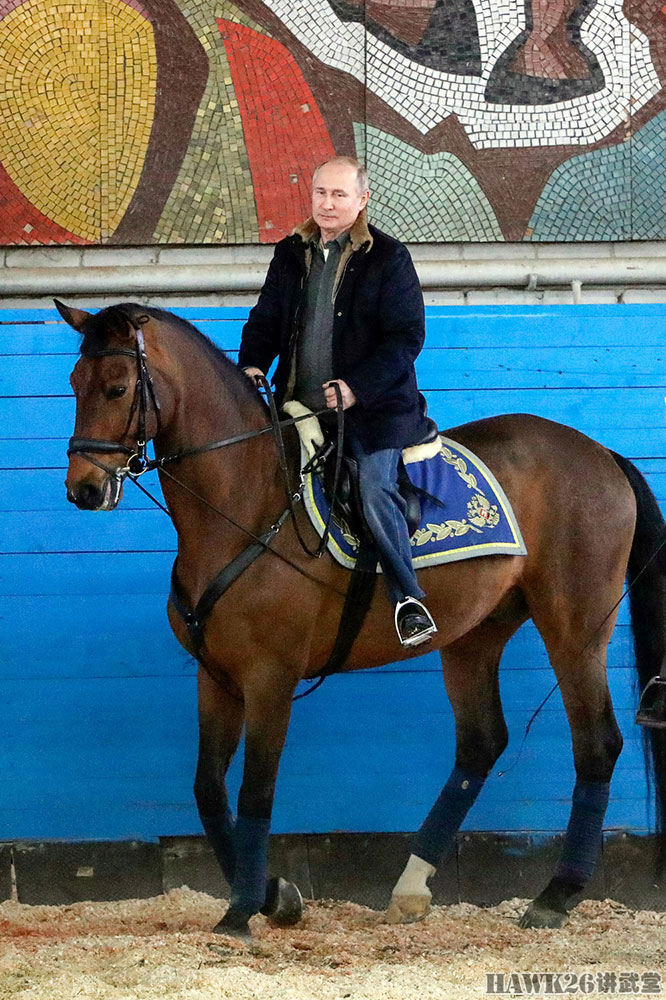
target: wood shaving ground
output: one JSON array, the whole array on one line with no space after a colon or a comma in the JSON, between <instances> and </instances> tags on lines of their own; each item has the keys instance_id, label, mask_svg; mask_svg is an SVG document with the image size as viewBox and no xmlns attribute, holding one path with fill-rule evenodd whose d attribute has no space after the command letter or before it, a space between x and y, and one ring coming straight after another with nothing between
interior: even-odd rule
<instances>
[{"instance_id":1,"label":"wood shaving ground","mask_svg":"<svg viewBox=\"0 0 666 1000\"><path fill-rule=\"evenodd\" d=\"M260 916L252 919L253 943L249 948L210 933L227 904L183 887L156 898L104 903L81 903L63 907L31 906L10 902L0 903L0 998L18 1000L280 1000L471 1000L486 996L486 974L498 972L660 972L666 996L666 913L631 910L610 900L581 902L563 929L522 931L516 925L527 901L514 899L487 910L467 903L435 908L423 922L397 927L382 923L382 914L352 903L333 901L308 902L303 922L295 928L277 929Z\"/></svg>"}]
</instances>

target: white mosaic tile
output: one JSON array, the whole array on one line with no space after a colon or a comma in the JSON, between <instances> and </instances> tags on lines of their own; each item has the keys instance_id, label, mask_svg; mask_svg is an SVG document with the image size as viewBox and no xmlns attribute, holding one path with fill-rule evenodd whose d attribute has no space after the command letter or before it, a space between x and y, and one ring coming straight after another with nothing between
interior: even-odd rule
<instances>
[{"instance_id":1,"label":"white mosaic tile","mask_svg":"<svg viewBox=\"0 0 666 1000\"><path fill-rule=\"evenodd\" d=\"M634 97L634 113L661 89L649 52L648 39L625 19L622 8L623 0L598 0L581 27L581 40L594 54L603 70L606 86L595 94L543 106L491 104L485 98L485 86L498 59L525 27L525 8L523 0L512 0L495 5L491 0L475 0L483 72L481 77L464 77L418 65L368 32L360 22L341 22L327 0L265 0L266 5L280 18L288 29L323 63L353 75L424 134L455 113L471 141L478 149L497 146L522 147L543 144L587 145L604 138L625 120L630 96ZM627 51L633 34L630 62ZM499 126L511 125L508 131Z\"/></svg>"}]
</instances>

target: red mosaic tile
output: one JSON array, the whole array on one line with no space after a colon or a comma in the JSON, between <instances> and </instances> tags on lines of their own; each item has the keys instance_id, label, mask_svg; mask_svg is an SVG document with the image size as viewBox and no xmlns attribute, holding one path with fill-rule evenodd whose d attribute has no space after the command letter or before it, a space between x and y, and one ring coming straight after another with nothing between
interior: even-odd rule
<instances>
[{"instance_id":1,"label":"red mosaic tile","mask_svg":"<svg viewBox=\"0 0 666 1000\"><path fill-rule=\"evenodd\" d=\"M0 164L0 245L18 244L23 245L35 245L72 243L88 245L89 241L69 232L45 216L25 197Z\"/></svg>"},{"instance_id":2,"label":"red mosaic tile","mask_svg":"<svg viewBox=\"0 0 666 1000\"><path fill-rule=\"evenodd\" d=\"M218 19L218 25L223 38L242 119L251 173L253 179L261 243L274 243L289 234L297 222L311 213L311 180L314 167L336 153L315 99L294 58L285 47L276 41L235 22Z\"/></svg>"}]
</instances>

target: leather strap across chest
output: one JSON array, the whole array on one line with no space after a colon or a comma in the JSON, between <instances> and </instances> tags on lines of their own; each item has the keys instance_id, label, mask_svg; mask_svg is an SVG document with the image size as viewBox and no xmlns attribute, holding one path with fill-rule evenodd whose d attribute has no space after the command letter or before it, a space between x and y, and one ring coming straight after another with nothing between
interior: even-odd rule
<instances>
[{"instance_id":1,"label":"leather strap across chest","mask_svg":"<svg viewBox=\"0 0 666 1000\"><path fill-rule=\"evenodd\" d=\"M251 543L217 574L215 578L209 583L194 608L190 606L178 580L177 569L177 558L173 565L171 579L170 601L185 623L196 658L201 662L205 626L216 603L228 589L242 574L268 547L290 514L290 510L286 509L275 524L255 541Z\"/></svg>"},{"instance_id":2,"label":"leather strap across chest","mask_svg":"<svg viewBox=\"0 0 666 1000\"><path fill-rule=\"evenodd\" d=\"M280 421L269 385L265 377L261 380L268 396L271 421L266 427L246 432L221 440L190 448L153 460L147 459L147 416L152 404L160 428L160 408L154 384L147 364L142 326L127 316L136 333L136 346L134 350L127 348L105 348L92 353L87 357L128 356L137 360L137 380L124 437L128 434L138 407L137 441L133 447L122 442L76 436L69 440L68 455L77 454L84 455L87 461L119 480L128 475L139 486L138 479L144 472L155 469L165 470L167 464L273 432L276 441L280 466L285 480L288 507L263 535L257 536L209 583L194 608L190 607L178 580L176 559L172 568L170 602L185 623L195 656L206 670L219 681L205 663L202 655L205 626L216 603L229 588L259 556L270 549L270 543L291 513L300 543L309 555L320 557L325 549L330 519L316 553L311 551L300 534L294 508L294 500L300 499L300 493L292 495L281 428L295 424L311 415ZM333 651L317 682L306 694L310 693L330 674L340 668L347 656L360 626L350 629L342 628L347 616L343 613L340 629ZM335 491L339 479L344 423L341 393L336 383L338 426L338 457L335 476ZM111 468L94 456L119 453L129 456L125 467Z\"/></svg>"}]
</instances>

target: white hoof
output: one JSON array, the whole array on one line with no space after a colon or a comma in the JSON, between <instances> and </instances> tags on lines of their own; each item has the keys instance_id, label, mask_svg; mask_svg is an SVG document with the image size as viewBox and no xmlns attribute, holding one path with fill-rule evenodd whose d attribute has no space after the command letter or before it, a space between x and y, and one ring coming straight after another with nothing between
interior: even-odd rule
<instances>
[{"instance_id":1,"label":"white hoof","mask_svg":"<svg viewBox=\"0 0 666 1000\"><path fill-rule=\"evenodd\" d=\"M429 912L432 894L426 883L428 879L435 873L435 867L412 853L400 878L393 889L392 899L385 916L388 923L401 924L422 920Z\"/></svg>"},{"instance_id":2,"label":"white hoof","mask_svg":"<svg viewBox=\"0 0 666 1000\"><path fill-rule=\"evenodd\" d=\"M412 895L404 895L394 894L385 915L386 922L392 924L404 924L421 920L426 917L430 909L432 894L426 888L426 894Z\"/></svg>"}]
</instances>

